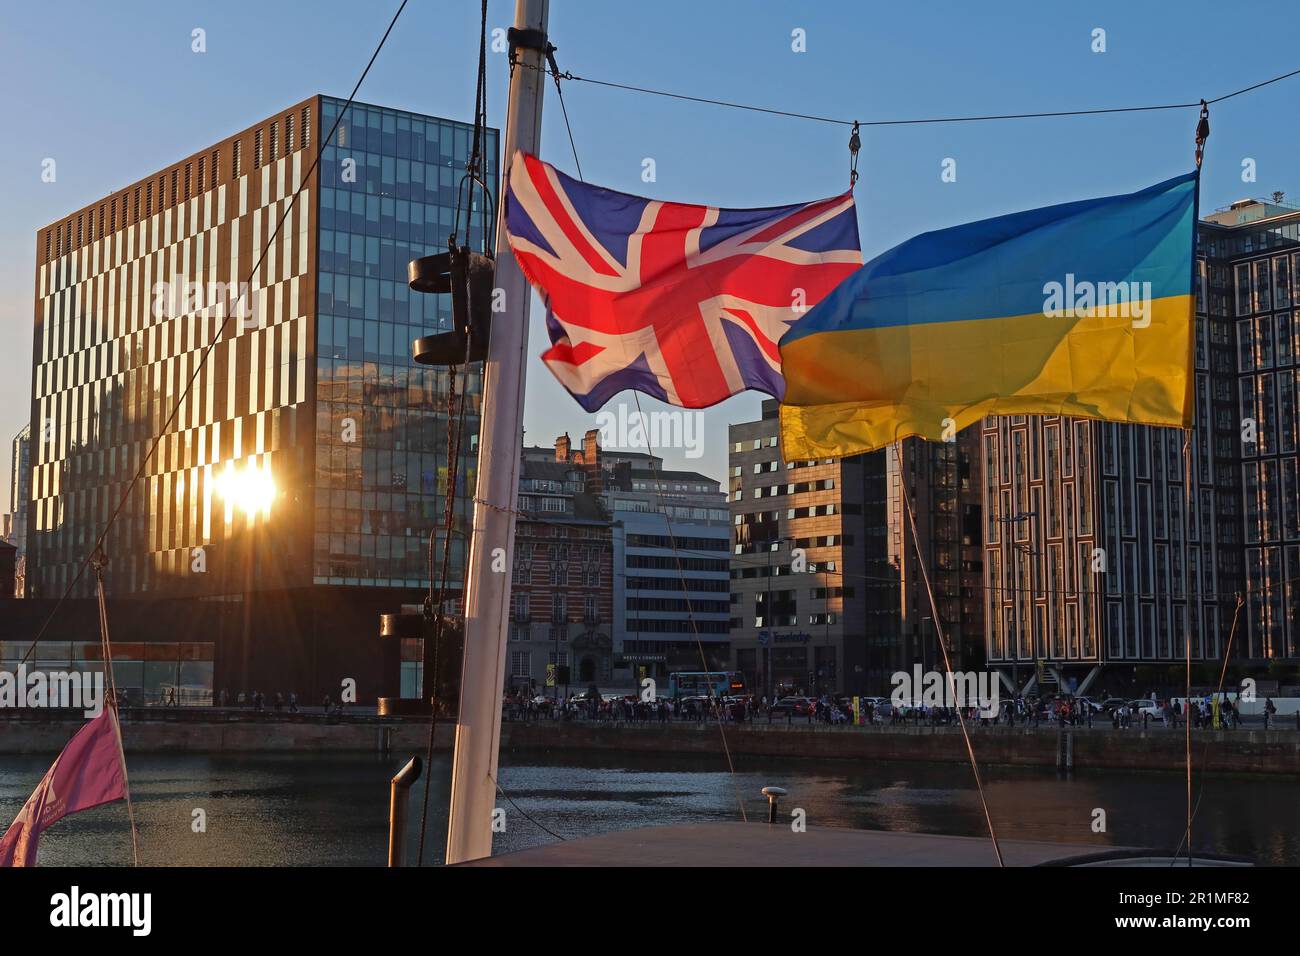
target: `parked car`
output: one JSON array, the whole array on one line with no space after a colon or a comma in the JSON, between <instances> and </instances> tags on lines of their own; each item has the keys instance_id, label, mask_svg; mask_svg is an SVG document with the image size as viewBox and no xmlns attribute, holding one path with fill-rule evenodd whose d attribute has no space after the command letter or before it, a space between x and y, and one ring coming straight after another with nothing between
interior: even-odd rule
<instances>
[{"instance_id":1,"label":"parked car","mask_svg":"<svg viewBox=\"0 0 1300 956\"><path fill-rule=\"evenodd\" d=\"M1079 708L1080 712L1085 714L1089 711L1095 714L1102 712L1104 708L1102 704L1088 697L1084 696L1074 698L1075 703Z\"/></svg>"},{"instance_id":2,"label":"parked car","mask_svg":"<svg viewBox=\"0 0 1300 956\"><path fill-rule=\"evenodd\" d=\"M789 714L796 716L805 716L813 702L811 698L789 696L780 699L770 708L773 715L783 716Z\"/></svg>"},{"instance_id":3,"label":"parked car","mask_svg":"<svg viewBox=\"0 0 1300 956\"><path fill-rule=\"evenodd\" d=\"M1117 710L1127 702L1124 698L1112 697L1103 701L1101 705L1101 710L1108 714L1112 713Z\"/></svg>"},{"instance_id":4,"label":"parked car","mask_svg":"<svg viewBox=\"0 0 1300 956\"><path fill-rule=\"evenodd\" d=\"M1140 720L1144 714L1152 720L1164 721L1163 708L1154 700L1149 699L1138 699L1127 702L1135 719Z\"/></svg>"}]
</instances>

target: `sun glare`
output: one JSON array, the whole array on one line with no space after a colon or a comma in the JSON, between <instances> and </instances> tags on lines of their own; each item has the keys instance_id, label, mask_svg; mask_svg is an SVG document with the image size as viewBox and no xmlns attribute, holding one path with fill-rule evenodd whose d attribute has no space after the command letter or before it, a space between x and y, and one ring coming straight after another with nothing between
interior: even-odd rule
<instances>
[{"instance_id":1,"label":"sun glare","mask_svg":"<svg viewBox=\"0 0 1300 956\"><path fill-rule=\"evenodd\" d=\"M239 466L229 462L223 471L215 477L214 486L217 494L225 503L228 513L237 508L251 518L259 514L265 518L269 517L276 492L276 487L269 465L258 466L250 464Z\"/></svg>"}]
</instances>

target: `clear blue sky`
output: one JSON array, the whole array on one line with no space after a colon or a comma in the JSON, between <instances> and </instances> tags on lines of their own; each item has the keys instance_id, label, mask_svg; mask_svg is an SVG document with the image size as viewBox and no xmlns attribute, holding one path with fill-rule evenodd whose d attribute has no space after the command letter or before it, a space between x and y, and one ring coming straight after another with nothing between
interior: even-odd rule
<instances>
[{"instance_id":1,"label":"clear blue sky","mask_svg":"<svg viewBox=\"0 0 1300 956\"><path fill-rule=\"evenodd\" d=\"M800 5L772 0L658 0L654 3L552 0L551 30L561 68L583 75L795 110L862 119L1049 110L1207 99L1300 66L1300 8L1293 3L1132 2L870 3L854 0ZM8 441L28 417L36 228L316 91L346 96L396 6L396 0L202 3L150 0L116 3L6 0L0 22L0 90L4 90L5 146L0 152L0 477L7 497ZM867 131L857 194L863 250L868 258L917 232L1028 207L1133 189L1191 168L1196 113L1187 111L1038 121L876 129ZM834 194L847 182L847 132L841 127L747 114L570 83L566 97L587 179L660 198L739 206L776 204ZM367 101L466 119L472 111L478 2L412 0L359 96ZM1300 125L1295 121L1299 77L1215 108L1202 188L1203 209L1282 188L1300 200ZM575 437L593 424L535 358L528 369L528 441L545 445L566 428ZM760 398L747 394L705 413L706 457L687 464L721 479L726 469L726 423L755 418ZM542 154L567 170L573 166L556 103L547 90ZM506 75L504 54L490 55L489 122L502 122ZM491 0L489 24L505 28L512 21L513 0ZM957 182L940 182L940 163L948 156L957 160ZM191 29L206 29L207 53L191 53ZM656 159L658 183L641 183L641 161ZM57 183L41 183L41 162L57 159ZM1258 183L1241 182L1241 160L1257 162ZM1106 30L1106 53L1091 52L1093 28ZM531 352L540 352L544 331L534 314ZM791 51L794 29L806 30L806 53Z\"/></svg>"}]
</instances>

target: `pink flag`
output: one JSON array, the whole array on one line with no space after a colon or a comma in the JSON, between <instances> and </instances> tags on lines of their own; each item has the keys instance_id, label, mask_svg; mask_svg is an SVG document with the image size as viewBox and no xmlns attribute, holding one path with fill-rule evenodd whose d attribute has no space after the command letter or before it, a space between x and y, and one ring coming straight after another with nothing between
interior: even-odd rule
<instances>
[{"instance_id":1,"label":"pink flag","mask_svg":"<svg viewBox=\"0 0 1300 956\"><path fill-rule=\"evenodd\" d=\"M0 841L0 866L35 866L40 833L66 815L125 798L126 789L119 730L113 709L107 705L100 715L83 726L74 736L44 776Z\"/></svg>"}]
</instances>

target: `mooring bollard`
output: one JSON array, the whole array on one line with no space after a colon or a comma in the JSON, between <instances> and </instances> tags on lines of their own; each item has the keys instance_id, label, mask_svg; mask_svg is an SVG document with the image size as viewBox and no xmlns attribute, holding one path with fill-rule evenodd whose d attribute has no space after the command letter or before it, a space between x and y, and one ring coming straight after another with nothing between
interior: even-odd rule
<instances>
[{"instance_id":1,"label":"mooring bollard","mask_svg":"<svg viewBox=\"0 0 1300 956\"><path fill-rule=\"evenodd\" d=\"M769 800L769 824L776 824L778 802L781 797L786 795L787 791L783 788L775 786L769 786L763 788L761 792Z\"/></svg>"}]
</instances>

